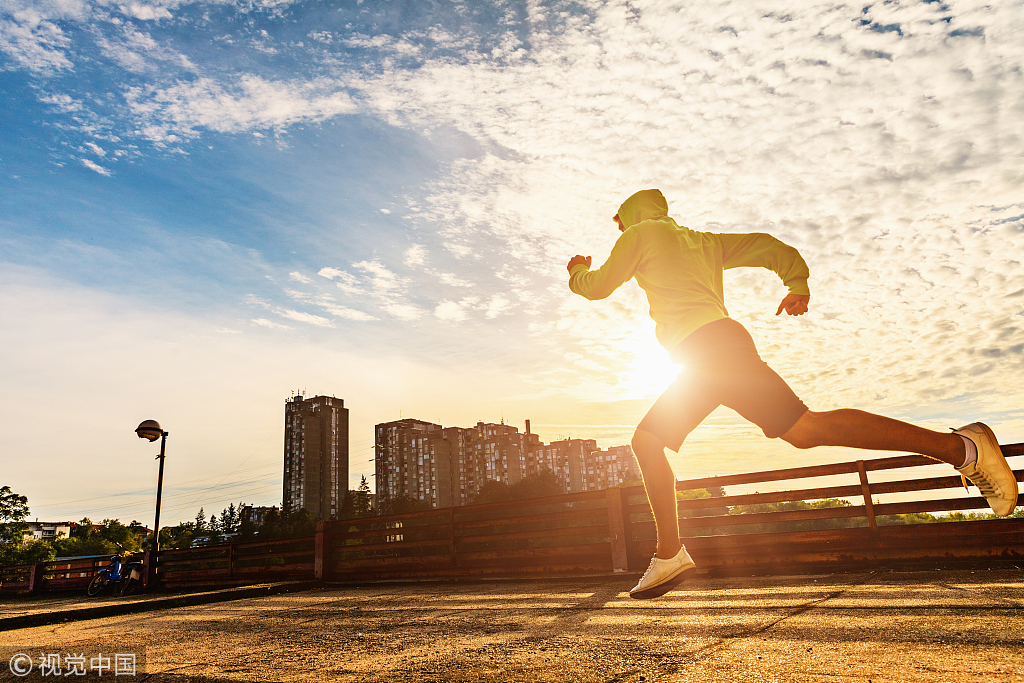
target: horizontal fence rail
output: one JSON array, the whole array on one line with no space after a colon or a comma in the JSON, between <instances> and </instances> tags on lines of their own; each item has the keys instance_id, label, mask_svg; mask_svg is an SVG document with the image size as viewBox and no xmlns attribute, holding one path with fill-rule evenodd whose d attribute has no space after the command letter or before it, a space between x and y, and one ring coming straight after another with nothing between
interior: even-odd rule
<instances>
[{"instance_id":1,"label":"horizontal fence rail","mask_svg":"<svg viewBox=\"0 0 1024 683\"><path fill-rule=\"evenodd\" d=\"M908 455L688 480L676 482L681 534L700 571L715 575L946 566L1024 566L1024 517L936 522L920 513L989 510L983 496L935 498L933 493L962 487L961 478L947 475L879 481L877 474L936 464L930 457ZM314 537L255 541L160 552L157 567L159 580L167 586L234 585L276 580L307 579L341 582L491 576L533 576L643 570L656 549L654 522L642 485L544 497L318 523ZM84 588L109 558L104 557L0 568L0 591ZM717 495L724 487L782 483L779 491ZM800 488L800 480L840 476L856 477L855 483ZM1024 456L1024 443L1001 446L1008 459ZM914 495L914 500L881 503L879 495ZM1016 479L1024 482L1024 470L1017 466Z\"/></svg>"},{"instance_id":2,"label":"horizontal fence rail","mask_svg":"<svg viewBox=\"0 0 1024 683\"><path fill-rule=\"evenodd\" d=\"M63 559L34 564L0 568L0 592L36 592L40 591L85 590L98 572L110 565L110 555Z\"/></svg>"}]
</instances>

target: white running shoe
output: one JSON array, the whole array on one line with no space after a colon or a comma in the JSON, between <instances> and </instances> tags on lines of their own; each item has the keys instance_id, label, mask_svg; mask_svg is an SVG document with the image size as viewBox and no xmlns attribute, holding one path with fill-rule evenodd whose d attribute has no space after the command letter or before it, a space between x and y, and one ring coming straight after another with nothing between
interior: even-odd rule
<instances>
[{"instance_id":1,"label":"white running shoe","mask_svg":"<svg viewBox=\"0 0 1024 683\"><path fill-rule=\"evenodd\" d=\"M964 477L976 485L986 499L995 514L1002 517L1011 515L1015 510L1018 494L1018 484L1012 470L1003 455L995 435L987 425L977 422L952 431L957 434L970 439L977 447L977 460L956 470Z\"/></svg>"},{"instance_id":2,"label":"white running shoe","mask_svg":"<svg viewBox=\"0 0 1024 683\"><path fill-rule=\"evenodd\" d=\"M696 571L696 566L683 546L672 559L652 558L649 566L637 585L630 592L630 597L636 599L647 599L659 597L670 591L677 585L692 576Z\"/></svg>"}]
</instances>

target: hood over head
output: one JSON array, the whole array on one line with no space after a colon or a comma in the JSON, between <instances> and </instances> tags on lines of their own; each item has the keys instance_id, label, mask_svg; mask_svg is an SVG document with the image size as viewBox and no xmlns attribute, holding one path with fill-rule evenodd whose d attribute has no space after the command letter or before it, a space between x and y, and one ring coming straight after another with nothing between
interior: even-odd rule
<instances>
[{"instance_id":1,"label":"hood over head","mask_svg":"<svg viewBox=\"0 0 1024 683\"><path fill-rule=\"evenodd\" d=\"M659 189L647 189L635 193L623 202L618 211L619 218L625 229L648 219L667 216L668 205L666 199Z\"/></svg>"}]
</instances>

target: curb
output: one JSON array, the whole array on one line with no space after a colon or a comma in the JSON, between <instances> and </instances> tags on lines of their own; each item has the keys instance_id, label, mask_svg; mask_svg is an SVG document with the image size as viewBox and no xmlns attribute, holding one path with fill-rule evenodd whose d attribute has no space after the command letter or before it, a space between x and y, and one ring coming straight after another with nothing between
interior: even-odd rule
<instances>
[{"instance_id":1,"label":"curb","mask_svg":"<svg viewBox=\"0 0 1024 683\"><path fill-rule=\"evenodd\" d=\"M0 632L34 627L132 614L181 607L191 606L303 591L321 587L322 583L315 581L275 584L266 584L180 595L126 603L74 609L0 618Z\"/></svg>"}]
</instances>

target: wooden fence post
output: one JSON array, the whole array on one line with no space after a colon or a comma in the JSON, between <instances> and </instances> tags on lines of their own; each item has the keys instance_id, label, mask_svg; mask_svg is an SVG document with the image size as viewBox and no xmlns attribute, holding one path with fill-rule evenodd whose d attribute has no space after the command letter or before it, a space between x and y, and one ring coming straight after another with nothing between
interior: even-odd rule
<instances>
[{"instance_id":1,"label":"wooden fence post","mask_svg":"<svg viewBox=\"0 0 1024 683\"><path fill-rule=\"evenodd\" d=\"M606 509L608 520L609 536L611 548L612 569L616 572L624 572L628 570L628 550L625 520L623 512L624 507L622 489L615 487L606 490Z\"/></svg>"},{"instance_id":2,"label":"wooden fence post","mask_svg":"<svg viewBox=\"0 0 1024 683\"><path fill-rule=\"evenodd\" d=\"M317 521L314 549L314 578L319 581L327 581L333 579L332 564L332 521Z\"/></svg>"},{"instance_id":3,"label":"wooden fence post","mask_svg":"<svg viewBox=\"0 0 1024 683\"><path fill-rule=\"evenodd\" d=\"M453 506L448 509L448 514L449 536L451 567L457 567L457 554L455 528L455 519L454 521L455 509Z\"/></svg>"},{"instance_id":4,"label":"wooden fence post","mask_svg":"<svg viewBox=\"0 0 1024 683\"><path fill-rule=\"evenodd\" d=\"M864 460L857 460L857 467L860 480L862 494L864 501L869 527L876 532L878 528L873 508L873 504Z\"/></svg>"},{"instance_id":5,"label":"wooden fence post","mask_svg":"<svg viewBox=\"0 0 1024 683\"><path fill-rule=\"evenodd\" d=\"M233 580L234 576L233 560L234 550L234 543L230 543L228 547L228 578Z\"/></svg>"},{"instance_id":6,"label":"wooden fence post","mask_svg":"<svg viewBox=\"0 0 1024 683\"><path fill-rule=\"evenodd\" d=\"M43 587L45 563L37 563L32 565L32 568L29 580L28 592L31 593L41 591Z\"/></svg>"},{"instance_id":7,"label":"wooden fence post","mask_svg":"<svg viewBox=\"0 0 1024 683\"><path fill-rule=\"evenodd\" d=\"M158 558L156 552L149 550L144 553L143 562L143 587L147 589L156 585L157 577L157 564ZM93 572L95 575L95 560L94 562Z\"/></svg>"}]
</instances>

